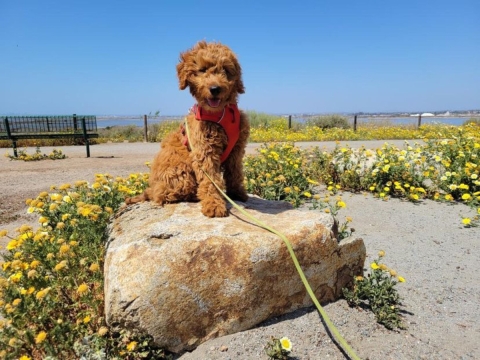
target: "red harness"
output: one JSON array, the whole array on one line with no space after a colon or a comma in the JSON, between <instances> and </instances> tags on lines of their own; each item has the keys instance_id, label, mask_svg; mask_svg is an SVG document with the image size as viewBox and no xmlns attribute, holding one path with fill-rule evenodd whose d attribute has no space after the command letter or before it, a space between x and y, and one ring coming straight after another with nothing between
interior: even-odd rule
<instances>
[{"instance_id":1,"label":"red harness","mask_svg":"<svg viewBox=\"0 0 480 360\"><path fill-rule=\"evenodd\" d=\"M226 133L228 140L227 146L220 159L222 163L226 160L239 138L240 126L240 113L236 104L227 104L222 111L216 112L208 112L196 104L190 109L190 113L194 114L196 120L201 121L210 121L221 125ZM188 147L188 138L184 126L182 126L183 144Z\"/></svg>"}]
</instances>

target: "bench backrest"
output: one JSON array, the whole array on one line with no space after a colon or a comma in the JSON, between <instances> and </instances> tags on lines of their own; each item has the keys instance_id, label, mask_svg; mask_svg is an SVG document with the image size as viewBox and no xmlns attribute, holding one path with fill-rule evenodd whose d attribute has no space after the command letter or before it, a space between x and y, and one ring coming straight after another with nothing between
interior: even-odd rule
<instances>
[{"instance_id":1,"label":"bench backrest","mask_svg":"<svg viewBox=\"0 0 480 360\"><path fill-rule=\"evenodd\" d=\"M7 133L5 118L7 119L10 132L12 135L17 134L24 134L53 133L82 132L82 119L85 119L85 125L87 133L96 133L97 129L96 116L76 115L67 115L63 116L0 116L0 133Z\"/></svg>"}]
</instances>

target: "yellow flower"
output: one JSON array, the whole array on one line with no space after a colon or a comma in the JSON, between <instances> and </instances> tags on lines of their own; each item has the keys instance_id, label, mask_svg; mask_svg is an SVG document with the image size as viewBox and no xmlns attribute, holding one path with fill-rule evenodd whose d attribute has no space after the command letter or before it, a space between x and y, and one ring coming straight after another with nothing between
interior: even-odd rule
<instances>
[{"instance_id":1,"label":"yellow flower","mask_svg":"<svg viewBox=\"0 0 480 360\"><path fill-rule=\"evenodd\" d=\"M67 260L64 260L62 261L55 266L55 270L58 271L59 271L65 268L66 266L67 268Z\"/></svg>"},{"instance_id":2,"label":"yellow flower","mask_svg":"<svg viewBox=\"0 0 480 360\"><path fill-rule=\"evenodd\" d=\"M398 278L399 282L405 283L404 282L406 281L402 276L398 276Z\"/></svg>"},{"instance_id":3,"label":"yellow flower","mask_svg":"<svg viewBox=\"0 0 480 360\"><path fill-rule=\"evenodd\" d=\"M393 277L395 277L397 274L395 270L391 269L390 271L390 275Z\"/></svg>"},{"instance_id":4,"label":"yellow flower","mask_svg":"<svg viewBox=\"0 0 480 360\"><path fill-rule=\"evenodd\" d=\"M19 360L31 360L31 358L25 355L24 355L20 357Z\"/></svg>"},{"instance_id":5,"label":"yellow flower","mask_svg":"<svg viewBox=\"0 0 480 360\"><path fill-rule=\"evenodd\" d=\"M133 351L136 348L137 344L137 342L135 341L130 342L127 346L127 350L129 351Z\"/></svg>"},{"instance_id":6,"label":"yellow flower","mask_svg":"<svg viewBox=\"0 0 480 360\"><path fill-rule=\"evenodd\" d=\"M39 291L38 291L36 295L36 299L39 300L44 298L48 293L47 289L43 289Z\"/></svg>"},{"instance_id":7,"label":"yellow flower","mask_svg":"<svg viewBox=\"0 0 480 360\"><path fill-rule=\"evenodd\" d=\"M385 251L381 250L380 252L379 250L378 256L380 257L384 257L385 255Z\"/></svg>"},{"instance_id":8,"label":"yellow flower","mask_svg":"<svg viewBox=\"0 0 480 360\"><path fill-rule=\"evenodd\" d=\"M370 264L372 265L370 265L373 270L379 269L379 266L374 262L372 263Z\"/></svg>"},{"instance_id":9,"label":"yellow flower","mask_svg":"<svg viewBox=\"0 0 480 360\"><path fill-rule=\"evenodd\" d=\"M8 231L7 233L7 230L1 230L0 233L0 238L1 238L7 235Z\"/></svg>"},{"instance_id":10,"label":"yellow flower","mask_svg":"<svg viewBox=\"0 0 480 360\"><path fill-rule=\"evenodd\" d=\"M11 275L9 279L13 282L15 283L19 282L22 277L23 276L21 272L17 272L16 274L12 275Z\"/></svg>"},{"instance_id":11,"label":"yellow flower","mask_svg":"<svg viewBox=\"0 0 480 360\"><path fill-rule=\"evenodd\" d=\"M286 337L284 337L280 339L280 343L282 347L282 349L288 352L290 352L292 348L292 344L290 340Z\"/></svg>"},{"instance_id":12,"label":"yellow flower","mask_svg":"<svg viewBox=\"0 0 480 360\"><path fill-rule=\"evenodd\" d=\"M8 250L12 250L16 248L19 244L17 240L14 239L12 240L7 244L6 249Z\"/></svg>"},{"instance_id":13,"label":"yellow flower","mask_svg":"<svg viewBox=\"0 0 480 360\"><path fill-rule=\"evenodd\" d=\"M99 265L96 263L94 263L90 265L89 270L93 272L98 271L99 269Z\"/></svg>"},{"instance_id":14,"label":"yellow flower","mask_svg":"<svg viewBox=\"0 0 480 360\"><path fill-rule=\"evenodd\" d=\"M341 207L339 208L344 208L346 207L346 203L343 201L338 201L337 204L337 206Z\"/></svg>"},{"instance_id":15,"label":"yellow flower","mask_svg":"<svg viewBox=\"0 0 480 360\"><path fill-rule=\"evenodd\" d=\"M290 187L286 187L285 189L284 187L284 192L287 194L291 192L291 188Z\"/></svg>"},{"instance_id":16,"label":"yellow flower","mask_svg":"<svg viewBox=\"0 0 480 360\"><path fill-rule=\"evenodd\" d=\"M108 328L105 326L103 326L99 328L98 332L97 332L99 336L103 336L108 333Z\"/></svg>"},{"instance_id":17,"label":"yellow flower","mask_svg":"<svg viewBox=\"0 0 480 360\"><path fill-rule=\"evenodd\" d=\"M471 219L467 217L468 218L463 218L462 221L463 224L466 225L470 225L471 223Z\"/></svg>"},{"instance_id":18,"label":"yellow flower","mask_svg":"<svg viewBox=\"0 0 480 360\"><path fill-rule=\"evenodd\" d=\"M47 335L45 331L41 331L40 334L39 332L35 339L35 343L38 344L42 343L45 339L46 339Z\"/></svg>"},{"instance_id":19,"label":"yellow flower","mask_svg":"<svg viewBox=\"0 0 480 360\"><path fill-rule=\"evenodd\" d=\"M381 270L386 271L388 270L387 266L384 264L380 264L379 267Z\"/></svg>"},{"instance_id":20,"label":"yellow flower","mask_svg":"<svg viewBox=\"0 0 480 360\"><path fill-rule=\"evenodd\" d=\"M462 195L462 199L465 200L469 200L471 197L471 195L467 193L466 193Z\"/></svg>"},{"instance_id":21,"label":"yellow flower","mask_svg":"<svg viewBox=\"0 0 480 360\"><path fill-rule=\"evenodd\" d=\"M308 198L310 198L312 196L310 192L304 192L304 194L303 195Z\"/></svg>"},{"instance_id":22,"label":"yellow flower","mask_svg":"<svg viewBox=\"0 0 480 360\"><path fill-rule=\"evenodd\" d=\"M89 289L87 284L83 283L78 287L77 292L80 294L82 294L88 291L88 289Z\"/></svg>"},{"instance_id":23,"label":"yellow flower","mask_svg":"<svg viewBox=\"0 0 480 360\"><path fill-rule=\"evenodd\" d=\"M363 276L356 276L355 280L356 279L358 281L362 281L364 279Z\"/></svg>"},{"instance_id":24,"label":"yellow flower","mask_svg":"<svg viewBox=\"0 0 480 360\"><path fill-rule=\"evenodd\" d=\"M23 301L19 298L15 298L17 299L13 300L12 304L13 306L17 306Z\"/></svg>"},{"instance_id":25,"label":"yellow flower","mask_svg":"<svg viewBox=\"0 0 480 360\"><path fill-rule=\"evenodd\" d=\"M64 183L66 184L62 184L59 188L61 190L66 190L70 188L72 186L68 183Z\"/></svg>"},{"instance_id":26,"label":"yellow flower","mask_svg":"<svg viewBox=\"0 0 480 360\"><path fill-rule=\"evenodd\" d=\"M84 317L83 322L84 324L88 324L91 320L91 317L88 315Z\"/></svg>"}]
</instances>

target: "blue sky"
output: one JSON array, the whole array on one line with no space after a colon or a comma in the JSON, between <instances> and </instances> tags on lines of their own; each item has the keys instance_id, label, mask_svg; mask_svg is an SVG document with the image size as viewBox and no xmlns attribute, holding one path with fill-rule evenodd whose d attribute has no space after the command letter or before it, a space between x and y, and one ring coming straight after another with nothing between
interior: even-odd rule
<instances>
[{"instance_id":1,"label":"blue sky","mask_svg":"<svg viewBox=\"0 0 480 360\"><path fill-rule=\"evenodd\" d=\"M335 1L180 1L48 1L16 1L0 0L0 113L31 114L107 114L140 115L159 110L162 115L183 115L193 103L190 92L178 90L175 67L180 53L194 45L198 40L219 41L231 47L238 56L242 66L246 93L240 97L240 108L270 113L420 111L480 109L480 0L394 1L355 0Z\"/></svg>"}]
</instances>

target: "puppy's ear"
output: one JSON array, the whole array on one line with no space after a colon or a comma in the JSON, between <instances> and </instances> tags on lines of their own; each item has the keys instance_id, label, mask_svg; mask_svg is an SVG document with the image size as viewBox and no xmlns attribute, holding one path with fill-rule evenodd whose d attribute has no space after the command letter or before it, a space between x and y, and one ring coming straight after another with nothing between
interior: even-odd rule
<instances>
[{"instance_id":1,"label":"puppy's ear","mask_svg":"<svg viewBox=\"0 0 480 360\"><path fill-rule=\"evenodd\" d=\"M239 80L237 82L237 91L240 95L241 94L245 93L245 90L243 82L241 78L239 78Z\"/></svg>"},{"instance_id":2,"label":"puppy's ear","mask_svg":"<svg viewBox=\"0 0 480 360\"><path fill-rule=\"evenodd\" d=\"M238 78L236 86L237 93L241 94L245 93L245 89L242 78L242 71L240 66L238 62L236 62L236 67L238 75Z\"/></svg>"},{"instance_id":3,"label":"puppy's ear","mask_svg":"<svg viewBox=\"0 0 480 360\"><path fill-rule=\"evenodd\" d=\"M180 58L180 62L176 65L178 80L179 78L179 87L182 91L183 90L189 85L188 82L189 71L188 60L191 56L188 52L184 52L186 53L181 53Z\"/></svg>"},{"instance_id":4,"label":"puppy's ear","mask_svg":"<svg viewBox=\"0 0 480 360\"><path fill-rule=\"evenodd\" d=\"M180 61L177 65L177 74L179 81L179 89L183 90L190 85L188 81L189 77L196 71L195 57L196 57L199 50L207 47L206 41L199 41L195 46L188 50L180 54Z\"/></svg>"}]
</instances>

